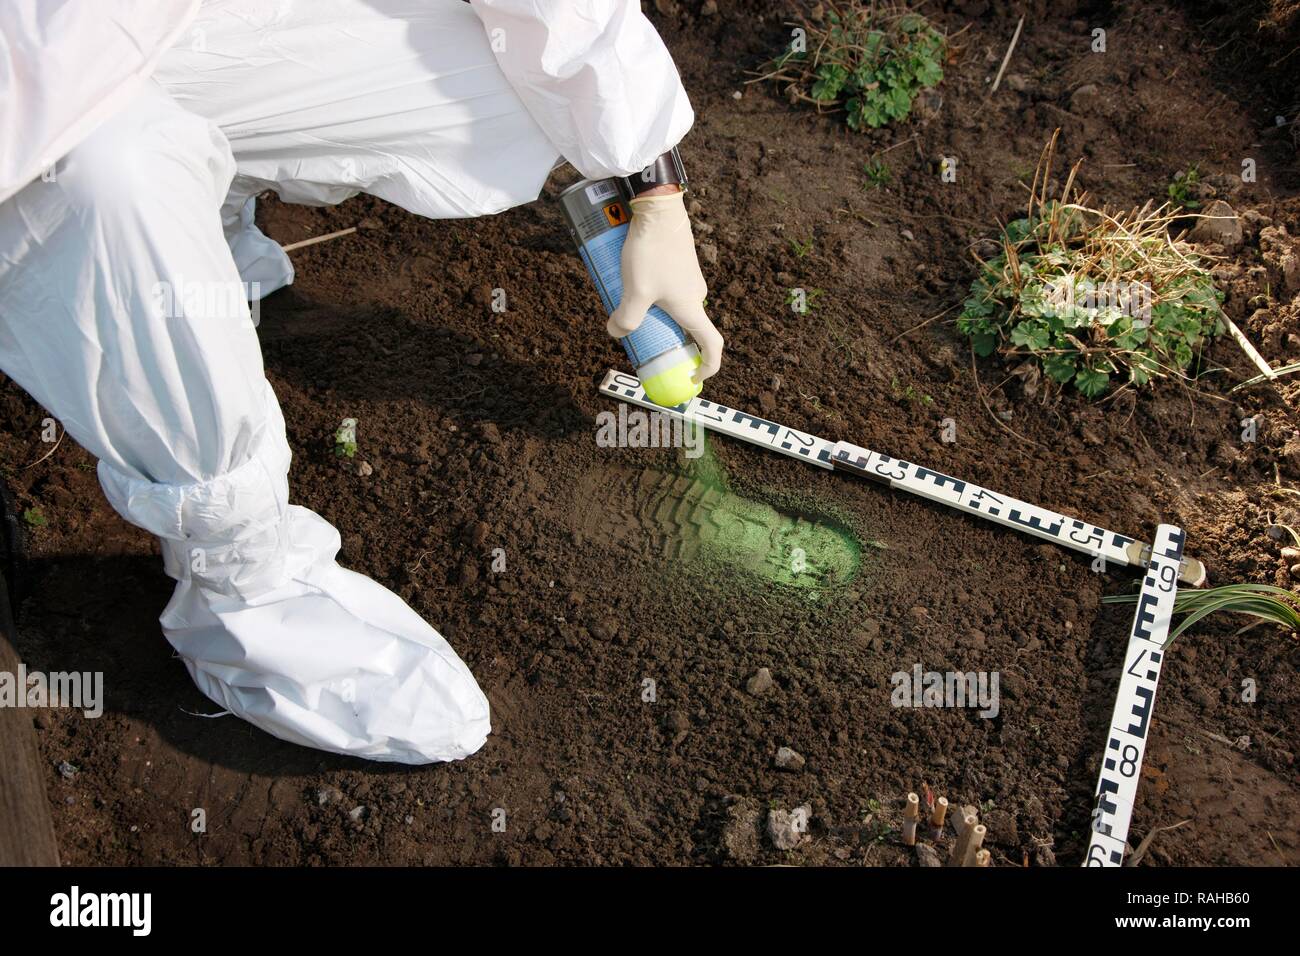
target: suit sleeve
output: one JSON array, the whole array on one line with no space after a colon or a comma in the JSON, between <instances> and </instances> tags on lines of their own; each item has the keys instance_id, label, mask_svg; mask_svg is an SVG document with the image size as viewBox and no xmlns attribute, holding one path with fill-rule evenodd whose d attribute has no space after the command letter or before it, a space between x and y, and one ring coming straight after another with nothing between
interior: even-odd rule
<instances>
[{"instance_id":1,"label":"suit sleeve","mask_svg":"<svg viewBox=\"0 0 1300 956\"><path fill-rule=\"evenodd\" d=\"M483 23L499 65L534 119L568 161L590 179L633 174L678 143L693 124L693 111L670 54L635 0L470 0Z\"/></svg>"}]
</instances>

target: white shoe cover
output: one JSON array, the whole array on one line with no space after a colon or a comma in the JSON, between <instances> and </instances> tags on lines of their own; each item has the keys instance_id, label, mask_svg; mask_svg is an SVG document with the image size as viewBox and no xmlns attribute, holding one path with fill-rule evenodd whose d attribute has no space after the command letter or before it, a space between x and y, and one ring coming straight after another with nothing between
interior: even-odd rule
<instances>
[{"instance_id":1,"label":"white shoe cover","mask_svg":"<svg viewBox=\"0 0 1300 956\"><path fill-rule=\"evenodd\" d=\"M282 739L323 750L377 760L416 764L464 758L482 747L490 730L488 702L467 667L443 638L397 596L369 578L340 567L334 559L341 543L337 531L312 510L287 504L288 449L276 400L270 396L271 413L252 461L225 475L194 485L166 485L130 478L100 462L100 480L110 501L121 514L162 538L166 572L179 583L160 619L164 631L202 692L232 713Z\"/></svg>"}]
</instances>

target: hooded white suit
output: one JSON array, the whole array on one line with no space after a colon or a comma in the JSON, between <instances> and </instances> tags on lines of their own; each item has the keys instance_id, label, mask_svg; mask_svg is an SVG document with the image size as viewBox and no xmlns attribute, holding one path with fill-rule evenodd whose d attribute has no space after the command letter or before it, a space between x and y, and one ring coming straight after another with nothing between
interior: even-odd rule
<instances>
[{"instance_id":1,"label":"hooded white suit","mask_svg":"<svg viewBox=\"0 0 1300 956\"><path fill-rule=\"evenodd\" d=\"M230 711L281 738L340 753L412 763L461 758L481 747L489 730L488 702L453 649L395 594L335 563L339 534L317 514L288 503L289 450L277 400L265 376L244 292L263 295L293 280L288 258L253 225L253 196L268 187L288 201L323 204L367 191L430 218L489 214L536 198L550 169L563 156L589 177L633 173L682 139L694 117L668 53L635 2L558 0L153 0L7 0L0 7L0 368L60 419L70 435L100 458L99 477L110 502L128 520L160 536L166 572L178 582L161 624L202 691Z\"/></svg>"}]
</instances>

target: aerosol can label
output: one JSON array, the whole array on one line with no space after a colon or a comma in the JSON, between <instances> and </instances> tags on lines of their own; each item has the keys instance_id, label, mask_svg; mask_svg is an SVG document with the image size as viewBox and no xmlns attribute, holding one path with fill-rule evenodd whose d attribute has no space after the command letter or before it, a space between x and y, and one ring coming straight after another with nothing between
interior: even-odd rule
<instances>
[{"instance_id":1,"label":"aerosol can label","mask_svg":"<svg viewBox=\"0 0 1300 956\"><path fill-rule=\"evenodd\" d=\"M616 309L622 297L621 252L628 232L631 214L628 204L621 196L616 180L583 180L561 193L560 204L579 253L598 291L607 315ZM621 340L633 366L639 369L655 358L671 350L688 345L688 338L668 314L657 306L652 306L644 322L632 333Z\"/></svg>"}]
</instances>

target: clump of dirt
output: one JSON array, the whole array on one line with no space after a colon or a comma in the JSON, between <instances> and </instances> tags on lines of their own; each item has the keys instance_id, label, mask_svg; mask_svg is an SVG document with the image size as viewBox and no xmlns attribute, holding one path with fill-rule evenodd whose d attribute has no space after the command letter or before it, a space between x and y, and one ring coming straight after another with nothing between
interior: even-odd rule
<instances>
[{"instance_id":1,"label":"clump of dirt","mask_svg":"<svg viewBox=\"0 0 1300 956\"><path fill-rule=\"evenodd\" d=\"M1078 863L1085 849L1095 780L1126 639L1129 611L1099 604L1136 577L931 504L719 438L708 441L723 488L672 449L602 448L595 440L604 370L624 364L552 201L572 174L549 183L542 201L478 222L428 222L364 196L327 210L261 203L265 231L284 242L358 225L357 234L294 252L298 283L262 303L259 333L293 446L292 494L340 527L343 563L390 586L439 629L471 666L492 702L494 731L484 751L461 763L421 768L379 766L293 748L230 718L215 719L159 633L156 617L170 593L151 540L108 511L85 453L66 440L43 461L42 412L9 383L0 389L0 462L21 508L39 507L49 523L29 530L32 585L20 611L20 649L30 668L104 671L108 713L97 722L54 710L37 719L64 861L75 863L914 863L895 838L904 793L924 788L982 809L996 865ZM997 94L988 93L1019 13L969 1L934 12L961 48L908 126L853 134L744 80L789 38L767 3L673 4L654 16L690 91L698 119L683 147L692 173L691 210L727 358L707 397L831 439L849 439L1139 538L1176 521L1215 582L1262 579L1292 585L1281 524L1300 528L1300 422L1294 412L1300 377L1229 394L1254 368L1228 338L1215 344L1195 385L1121 394L1104 404L1033 394L997 360L975 361L950 323L972 277L966 250L1023 208L1029 175L1053 129L1096 201L1124 207L1163 197L1172 174L1194 162L1242 219L1241 245L1218 250L1226 310L1276 366L1300 357L1300 331L1283 238L1300 235L1300 186L1285 139L1262 134L1282 107L1254 74L1228 71L1203 21L1155 2L1126 7L1036 2ZM1145 864L1300 862L1294 636L1210 620L1178 640L1165 666L1132 834L1191 819L1154 840ZM1001 674L1000 712L891 706L891 676L915 667ZM808 837L779 850L759 810L807 807ZM344 416L358 419L358 463L334 457L333 433ZM1242 180L1242 143L1256 143L1257 179ZM493 312L492 289L507 289L510 311ZM810 309L792 311L790 289L804 288ZM1092 52L1093 29L1105 28L1109 53ZM889 176L863 174L874 158Z\"/></svg>"}]
</instances>

